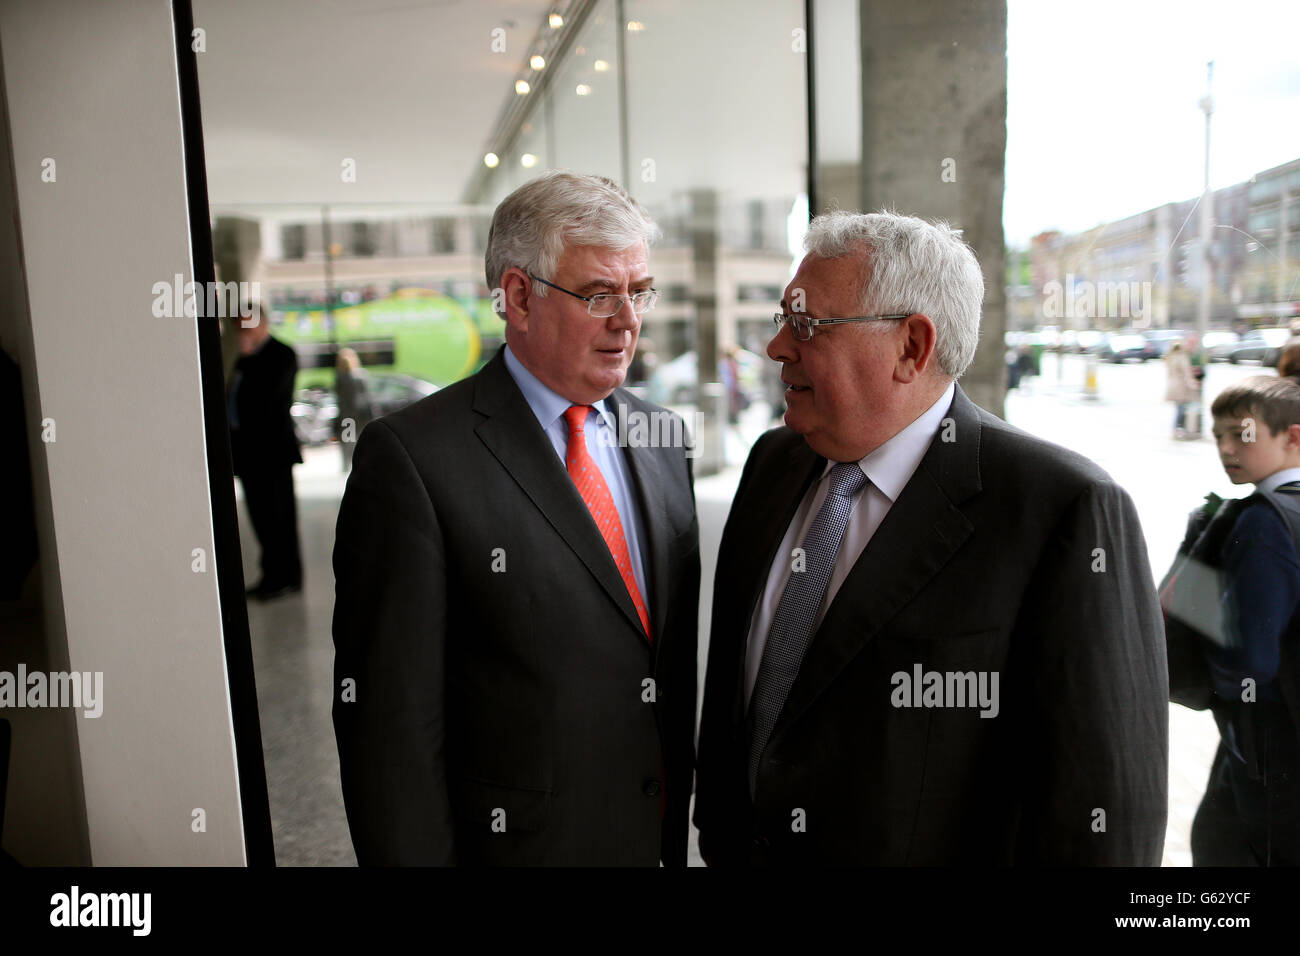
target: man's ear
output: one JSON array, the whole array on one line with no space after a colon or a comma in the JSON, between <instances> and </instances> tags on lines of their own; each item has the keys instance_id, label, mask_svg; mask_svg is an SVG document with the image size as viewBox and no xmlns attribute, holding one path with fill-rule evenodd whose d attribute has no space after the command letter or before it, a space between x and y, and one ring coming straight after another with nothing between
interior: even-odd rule
<instances>
[{"instance_id":1,"label":"man's ear","mask_svg":"<svg viewBox=\"0 0 1300 956\"><path fill-rule=\"evenodd\" d=\"M899 383L910 384L923 375L929 366L933 357L937 338L937 333L933 321L926 315L915 313L900 321L901 330L900 354L895 367L894 378Z\"/></svg>"},{"instance_id":2,"label":"man's ear","mask_svg":"<svg viewBox=\"0 0 1300 956\"><path fill-rule=\"evenodd\" d=\"M502 296L506 323L519 332L526 333L528 329L529 307L529 296L531 289L531 280L525 271L517 267L511 267L504 272L501 279Z\"/></svg>"}]
</instances>

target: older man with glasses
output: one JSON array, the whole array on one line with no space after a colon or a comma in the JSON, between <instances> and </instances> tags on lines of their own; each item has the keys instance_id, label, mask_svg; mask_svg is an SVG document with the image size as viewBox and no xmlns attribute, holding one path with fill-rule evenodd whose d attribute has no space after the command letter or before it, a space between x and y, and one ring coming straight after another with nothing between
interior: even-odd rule
<instances>
[{"instance_id":1,"label":"older man with glasses","mask_svg":"<svg viewBox=\"0 0 1300 956\"><path fill-rule=\"evenodd\" d=\"M906 216L839 214L816 218L806 238L807 254L787 289L768 350L787 384L785 426L765 434L752 449L725 528L717 568L700 744L695 815L702 854L711 865L1159 864L1165 829L1167 776L1167 681L1162 623L1137 515L1129 496L1092 462L1017 430L972 404L955 382L971 363L977 342L984 281L974 255L953 229Z\"/></svg>"},{"instance_id":2,"label":"older man with glasses","mask_svg":"<svg viewBox=\"0 0 1300 956\"><path fill-rule=\"evenodd\" d=\"M346 809L360 863L685 865L693 765L699 556L689 448L685 444L619 447L619 436L646 434L620 425L638 415L659 423L670 414L620 389L636 347L643 314L657 301L646 257L658 230L640 206L608 179L554 171L517 189L497 208L489 236L485 272L504 312L506 345L477 375L368 426L361 436L338 521L334 561L336 574L334 715Z\"/></svg>"}]
</instances>

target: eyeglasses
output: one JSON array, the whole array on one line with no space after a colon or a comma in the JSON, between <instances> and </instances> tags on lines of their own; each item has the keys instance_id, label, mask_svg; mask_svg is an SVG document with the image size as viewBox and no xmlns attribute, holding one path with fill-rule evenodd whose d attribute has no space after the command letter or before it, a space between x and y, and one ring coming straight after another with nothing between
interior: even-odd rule
<instances>
[{"instance_id":1,"label":"eyeglasses","mask_svg":"<svg viewBox=\"0 0 1300 956\"><path fill-rule=\"evenodd\" d=\"M795 339L806 342L812 340L814 328L818 326L870 321L896 320L909 317L912 313L906 313L838 318L810 318L803 314L787 315L776 313L772 319L779 329L789 322Z\"/></svg>"},{"instance_id":2,"label":"eyeglasses","mask_svg":"<svg viewBox=\"0 0 1300 956\"><path fill-rule=\"evenodd\" d=\"M531 279L588 303L588 313L594 317L606 318L616 315L623 307L625 301L631 301L634 312L640 315L650 310L658 300L659 292L654 289L645 290L630 295L602 293L591 296L583 296L529 273Z\"/></svg>"}]
</instances>

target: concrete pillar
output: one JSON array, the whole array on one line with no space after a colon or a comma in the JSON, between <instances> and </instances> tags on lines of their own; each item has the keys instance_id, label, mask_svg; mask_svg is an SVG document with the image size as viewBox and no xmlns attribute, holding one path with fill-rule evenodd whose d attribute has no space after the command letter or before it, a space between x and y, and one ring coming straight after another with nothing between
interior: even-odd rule
<instances>
[{"instance_id":1,"label":"concrete pillar","mask_svg":"<svg viewBox=\"0 0 1300 956\"><path fill-rule=\"evenodd\" d=\"M698 378L697 402L700 413L694 472L702 476L717 473L724 465L725 394L717 375L719 214L717 192L711 189L695 189L689 193L690 205L689 231L692 251L691 294L696 316L695 331Z\"/></svg>"},{"instance_id":2,"label":"concrete pillar","mask_svg":"<svg viewBox=\"0 0 1300 956\"><path fill-rule=\"evenodd\" d=\"M31 528L36 532L36 563L27 571L17 559L8 571L27 574L22 583L12 579L0 583L6 592L0 595L0 671L16 676L19 666L44 673L70 670L48 465L33 344L17 214L11 144L6 123L0 125L0 241L0 364L15 363L21 383L21 402L17 408L7 403L13 393L0 386L0 458L4 463L0 486L5 492L0 504L4 511L0 547L9 550L30 543ZM84 866L92 863L80 764L76 713L70 709L5 707L0 710L0 718L10 723L12 748L6 767L0 765L0 781L9 780L0 797L5 809L0 845L0 868L13 859L26 866ZM0 733L0 760L4 757L3 737Z\"/></svg>"},{"instance_id":3,"label":"concrete pillar","mask_svg":"<svg viewBox=\"0 0 1300 956\"><path fill-rule=\"evenodd\" d=\"M975 361L960 384L974 402L997 414L1002 414L1005 380L1003 336L1006 326L1004 243L1002 213L1006 135L1006 0L913 0L891 3L860 0L862 120L861 209L870 212L885 207L929 219L942 218L961 230L982 264L985 282L982 330Z\"/></svg>"},{"instance_id":4,"label":"concrete pillar","mask_svg":"<svg viewBox=\"0 0 1300 956\"><path fill-rule=\"evenodd\" d=\"M240 865L247 861L208 475L198 325L174 300L159 308L155 286L193 278L175 32L171 4L112 0L10 0L0 5L0 58L11 170L0 189L11 190L21 279L14 274L12 249L0 256L6 283L3 301L13 309L19 284L26 290L25 313L1 322L6 339L19 342L27 427L39 486L35 494L48 637L44 655L18 660L32 670L58 669L98 675L99 709L48 707L35 717L57 718L63 729L29 727L42 740L58 740L57 773L44 773L39 762L14 768L8 792L25 791L6 823L6 848L27 864L88 862L103 866ZM42 842L46 809L79 831ZM62 764L71 745L81 773L77 793L50 791L78 784ZM28 746L15 725L15 757ZM75 740L63 731L75 721Z\"/></svg>"}]
</instances>

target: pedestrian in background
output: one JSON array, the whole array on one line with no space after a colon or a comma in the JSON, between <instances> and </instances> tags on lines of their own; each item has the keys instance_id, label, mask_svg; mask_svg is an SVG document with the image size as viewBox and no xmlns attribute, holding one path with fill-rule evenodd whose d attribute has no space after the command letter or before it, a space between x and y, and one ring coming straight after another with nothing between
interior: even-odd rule
<instances>
[{"instance_id":1,"label":"pedestrian in background","mask_svg":"<svg viewBox=\"0 0 1300 956\"><path fill-rule=\"evenodd\" d=\"M376 417L369 374L362 366L358 354L352 348L344 347L339 350L336 362L338 415L335 421L335 435L340 444L343 472L350 471L356 442L366 424Z\"/></svg>"},{"instance_id":2,"label":"pedestrian in background","mask_svg":"<svg viewBox=\"0 0 1300 956\"><path fill-rule=\"evenodd\" d=\"M1007 386L1008 390L1018 389L1021 378L1021 367L1019 359L1019 352L1015 349L1008 349L1004 357L1007 369Z\"/></svg>"},{"instance_id":3,"label":"pedestrian in background","mask_svg":"<svg viewBox=\"0 0 1300 956\"><path fill-rule=\"evenodd\" d=\"M1033 377L1039 374L1038 358L1031 346L1023 343L1019 348L1017 360L1018 380L1022 393L1028 393L1032 391Z\"/></svg>"},{"instance_id":4,"label":"pedestrian in background","mask_svg":"<svg viewBox=\"0 0 1300 956\"><path fill-rule=\"evenodd\" d=\"M1194 374L1189 352L1181 342L1175 342L1170 348L1164 359L1166 370L1166 385L1165 400L1175 403L1174 438L1178 440L1200 436L1199 419L1194 430L1188 428L1188 412L1200 397L1200 386Z\"/></svg>"},{"instance_id":5,"label":"pedestrian in background","mask_svg":"<svg viewBox=\"0 0 1300 956\"><path fill-rule=\"evenodd\" d=\"M1221 735L1206 791L1193 822L1191 838L1194 866L1300 865L1300 664L1296 661L1300 629L1300 384L1268 376L1253 376L1225 388L1212 403L1213 431L1222 465L1233 484L1254 484L1255 493L1241 499L1229 499L1193 514L1181 553L1191 553L1214 570L1218 592L1196 620L1186 621L1201 635L1199 671L1184 671L1199 679L1204 689L1191 695L1174 687L1177 702L1212 710ZM1174 617L1200 599L1168 581L1161 602ZM1208 551L1202 538L1215 539ZM1171 631L1171 680L1174 645Z\"/></svg>"},{"instance_id":6,"label":"pedestrian in background","mask_svg":"<svg viewBox=\"0 0 1300 956\"><path fill-rule=\"evenodd\" d=\"M292 466L303 461L290 412L298 364L294 350L270 335L268 309L258 304L250 327L237 317L239 355L227 391L233 469L242 484L249 516L261 549L261 580L247 591L250 597L266 600L301 590L302 576Z\"/></svg>"}]
</instances>

